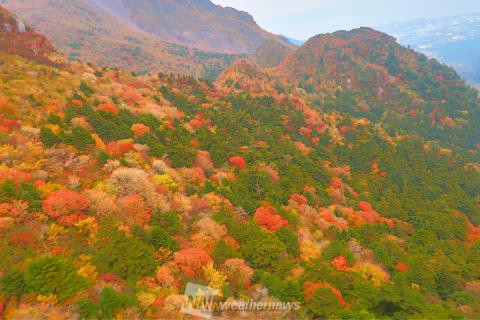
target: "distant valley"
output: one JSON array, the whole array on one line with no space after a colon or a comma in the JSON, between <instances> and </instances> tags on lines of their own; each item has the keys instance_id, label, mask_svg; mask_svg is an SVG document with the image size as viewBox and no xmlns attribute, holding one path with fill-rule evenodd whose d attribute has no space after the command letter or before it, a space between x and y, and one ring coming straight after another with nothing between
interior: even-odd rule
<instances>
[{"instance_id":1,"label":"distant valley","mask_svg":"<svg viewBox=\"0 0 480 320\"><path fill-rule=\"evenodd\" d=\"M423 19L403 22L386 25L378 28L396 37L400 43L426 54L452 66L467 80L478 87L480 83L480 13L459 15L435 19Z\"/></svg>"}]
</instances>

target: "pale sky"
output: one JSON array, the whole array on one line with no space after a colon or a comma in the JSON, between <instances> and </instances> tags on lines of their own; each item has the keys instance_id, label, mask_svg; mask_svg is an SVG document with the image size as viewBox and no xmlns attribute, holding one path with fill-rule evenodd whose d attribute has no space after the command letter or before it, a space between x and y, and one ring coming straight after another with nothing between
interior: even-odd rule
<instances>
[{"instance_id":1,"label":"pale sky","mask_svg":"<svg viewBox=\"0 0 480 320\"><path fill-rule=\"evenodd\" d=\"M268 31L301 40L305 40L319 33L331 32L341 29L350 29L362 26L376 26L386 23L421 18L431 18L473 12L480 12L480 0L212 0L214 3L246 11L253 15L258 24Z\"/></svg>"}]
</instances>

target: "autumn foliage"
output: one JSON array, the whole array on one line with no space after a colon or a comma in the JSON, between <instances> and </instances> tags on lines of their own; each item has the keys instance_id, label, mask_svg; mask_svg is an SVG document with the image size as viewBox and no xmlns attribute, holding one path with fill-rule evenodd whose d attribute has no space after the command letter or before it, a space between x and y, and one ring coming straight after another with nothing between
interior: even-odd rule
<instances>
[{"instance_id":1,"label":"autumn foliage","mask_svg":"<svg viewBox=\"0 0 480 320\"><path fill-rule=\"evenodd\" d=\"M119 110L115 107L108 104L101 104L97 106L96 110L99 111L105 111L111 113L115 115L117 115L119 114Z\"/></svg>"},{"instance_id":2,"label":"autumn foliage","mask_svg":"<svg viewBox=\"0 0 480 320\"><path fill-rule=\"evenodd\" d=\"M229 158L228 162L230 165L235 167L239 169L245 169L247 165L246 161L241 157L239 156L233 156Z\"/></svg>"},{"instance_id":3,"label":"autumn foliage","mask_svg":"<svg viewBox=\"0 0 480 320\"><path fill-rule=\"evenodd\" d=\"M263 227L269 231L275 231L283 227L289 227L288 221L282 218L281 216L277 214L275 208L271 207L259 207L256 211L254 215L254 219L259 223L259 225Z\"/></svg>"},{"instance_id":4,"label":"autumn foliage","mask_svg":"<svg viewBox=\"0 0 480 320\"><path fill-rule=\"evenodd\" d=\"M193 224L193 233L191 237L192 242L195 246L204 250L207 252L211 252L217 242L224 237L227 233L227 228L224 226L216 222L210 218L206 217L198 221Z\"/></svg>"},{"instance_id":5,"label":"autumn foliage","mask_svg":"<svg viewBox=\"0 0 480 320\"><path fill-rule=\"evenodd\" d=\"M267 165L262 165L258 167L259 172L263 172L269 175L271 179L274 183L276 183L280 182L280 173L271 166Z\"/></svg>"},{"instance_id":6,"label":"autumn foliage","mask_svg":"<svg viewBox=\"0 0 480 320\"><path fill-rule=\"evenodd\" d=\"M395 266L397 270L401 272L405 272L409 270L409 269L408 265L402 262L397 262Z\"/></svg>"},{"instance_id":7,"label":"autumn foliage","mask_svg":"<svg viewBox=\"0 0 480 320\"><path fill-rule=\"evenodd\" d=\"M347 259L343 256L339 256L335 258L331 261L331 263L332 267L337 270L342 271L346 270L350 267L349 266Z\"/></svg>"},{"instance_id":8,"label":"autumn foliage","mask_svg":"<svg viewBox=\"0 0 480 320\"><path fill-rule=\"evenodd\" d=\"M224 262L222 268L226 273L230 282L238 286L246 289L250 286L252 277L253 277L254 270L247 265L244 260L236 258L230 259Z\"/></svg>"},{"instance_id":9,"label":"autumn foliage","mask_svg":"<svg viewBox=\"0 0 480 320\"><path fill-rule=\"evenodd\" d=\"M236 63L214 83L182 75L130 72L72 62L72 71L61 71L0 51L0 299L4 304L5 319L65 318L72 319L171 319L179 318L185 285L190 281L222 290L228 300L281 301L302 301L301 309L278 315L285 318L478 318L480 308L475 298L480 294L478 192L480 188L478 156L478 95L470 92L453 73L410 50L398 50L393 39L363 29L314 37L301 55L289 54L275 70L264 70L251 61ZM137 39L128 39L130 51L121 55L129 65L133 56L147 59L151 53L136 49ZM168 49L187 55L183 59L202 59L202 53L173 46ZM277 313L262 314L243 312L241 318L276 317ZM62 292L76 287L75 291L62 302ZM71 49L80 52L78 40L71 40ZM214 54L207 59L221 64L221 58ZM395 57L399 62L395 72L390 64ZM292 72L279 77L287 65Z\"/></svg>"},{"instance_id":10,"label":"autumn foliage","mask_svg":"<svg viewBox=\"0 0 480 320\"><path fill-rule=\"evenodd\" d=\"M186 277L191 278L202 274L202 267L213 261L210 257L204 250L197 248L191 248L189 249L185 249L180 251L175 254L174 261L179 269L181 270Z\"/></svg>"},{"instance_id":11,"label":"autumn foliage","mask_svg":"<svg viewBox=\"0 0 480 320\"><path fill-rule=\"evenodd\" d=\"M394 228L394 222L390 219L383 217L377 212L374 210L370 203L369 203L365 201L360 201L358 205L360 209L360 214L362 218L364 218L367 222L372 224L375 223L380 223L385 222L390 228Z\"/></svg>"},{"instance_id":12,"label":"autumn foliage","mask_svg":"<svg viewBox=\"0 0 480 320\"><path fill-rule=\"evenodd\" d=\"M212 160L211 156L208 151L197 150L196 165L201 168L205 171L208 172L212 172L214 169L214 164Z\"/></svg>"},{"instance_id":13,"label":"autumn foliage","mask_svg":"<svg viewBox=\"0 0 480 320\"><path fill-rule=\"evenodd\" d=\"M134 124L133 126L132 124L131 130L133 131L136 136L141 136L145 135L145 134L150 132L150 128L147 126L143 124Z\"/></svg>"},{"instance_id":14,"label":"autumn foliage","mask_svg":"<svg viewBox=\"0 0 480 320\"><path fill-rule=\"evenodd\" d=\"M145 225L149 223L151 216L151 210L147 205L145 201L140 195L136 194L125 196L119 199L119 201L121 212L121 216L128 225Z\"/></svg>"},{"instance_id":15,"label":"autumn foliage","mask_svg":"<svg viewBox=\"0 0 480 320\"><path fill-rule=\"evenodd\" d=\"M347 304L344 299L342 294L339 290L328 283L322 282L312 282L308 281L303 284L303 292L305 299L307 302L311 302L314 298L315 294L319 288L327 288L331 290L333 294L337 297L339 303L343 305L347 305Z\"/></svg>"},{"instance_id":16,"label":"autumn foliage","mask_svg":"<svg viewBox=\"0 0 480 320\"><path fill-rule=\"evenodd\" d=\"M86 198L74 191L64 189L56 191L49 194L49 196L43 201L42 206L45 213L52 217L57 218L62 216L80 212L84 210L88 207L88 202Z\"/></svg>"}]
</instances>

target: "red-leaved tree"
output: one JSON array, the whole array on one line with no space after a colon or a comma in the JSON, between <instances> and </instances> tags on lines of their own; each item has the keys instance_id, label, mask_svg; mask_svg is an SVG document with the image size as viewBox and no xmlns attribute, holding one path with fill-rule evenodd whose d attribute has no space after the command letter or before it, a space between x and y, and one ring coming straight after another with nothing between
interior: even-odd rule
<instances>
[{"instance_id":1,"label":"red-leaved tree","mask_svg":"<svg viewBox=\"0 0 480 320\"><path fill-rule=\"evenodd\" d=\"M254 218L259 224L261 226L272 232L276 231L282 227L282 226L289 227L288 221L277 214L275 208L271 207L265 208L267 207L259 207L254 214Z\"/></svg>"},{"instance_id":2,"label":"red-leaved tree","mask_svg":"<svg viewBox=\"0 0 480 320\"><path fill-rule=\"evenodd\" d=\"M50 216L57 218L61 216L67 215L80 212L84 210L88 207L88 200L77 192L65 189L61 190L55 191L49 194L49 196L43 201L42 206L45 213Z\"/></svg>"},{"instance_id":3,"label":"red-leaved tree","mask_svg":"<svg viewBox=\"0 0 480 320\"><path fill-rule=\"evenodd\" d=\"M239 169L243 169L246 168L247 165L245 160L242 157L238 156L233 156L231 157L230 157L228 162L229 162L230 165L235 167Z\"/></svg>"},{"instance_id":4,"label":"red-leaved tree","mask_svg":"<svg viewBox=\"0 0 480 320\"><path fill-rule=\"evenodd\" d=\"M179 251L175 254L174 261L177 266L183 273L186 277L191 278L202 274L202 268L212 261L211 257L203 250L198 248L190 248Z\"/></svg>"}]
</instances>

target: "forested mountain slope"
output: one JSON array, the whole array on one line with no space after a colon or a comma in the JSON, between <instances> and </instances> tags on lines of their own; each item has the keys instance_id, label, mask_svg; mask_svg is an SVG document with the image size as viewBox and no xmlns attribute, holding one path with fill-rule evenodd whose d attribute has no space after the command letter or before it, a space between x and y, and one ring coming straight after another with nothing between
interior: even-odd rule
<instances>
[{"instance_id":1,"label":"forested mountain slope","mask_svg":"<svg viewBox=\"0 0 480 320\"><path fill-rule=\"evenodd\" d=\"M262 71L269 74L268 80L254 76L251 72L239 71L235 63L220 76L219 83L234 90L242 91L246 88L270 88L277 93L288 92L312 102L324 110L339 111L358 117L362 117L379 124L391 135L398 136L416 134L428 140L439 140L452 147L460 147L466 149L476 148L480 141L480 137L475 133L480 131L480 108L478 100L478 92L465 84L453 69L414 51L401 46L391 36L366 28L349 31L341 31L331 34L319 35L309 40L305 45L294 51L275 68ZM239 73L246 76L238 78Z\"/></svg>"},{"instance_id":2,"label":"forested mountain slope","mask_svg":"<svg viewBox=\"0 0 480 320\"><path fill-rule=\"evenodd\" d=\"M282 37L271 34L260 28L249 14L234 9L217 6L207 0L158 1L148 0L139 1L117 0L80 0L76 1L50 0L27 1L23 0L4 0L3 5L44 34L72 60L81 60L102 66L119 67L140 73L151 72L180 73L204 78L213 79L235 60L246 54L252 54L258 62L265 66L277 65L286 54L296 47Z\"/></svg>"},{"instance_id":3,"label":"forested mountain slope","mask_svg":"<svg viewBox=\"0 0 480 320\"><path fill-rule=\"evenodd\" d=\"M4 5L49 38L56 46L68 55L69 60L80 60L102 66L118 67L139 73L162 71L168 73L193 75L197 77L214 79L227 66L240 56L236 55L208 52L169 42L157 36L152 35L104 10L87 0L38 0L34 1L14 0L6 0Z\"/></svg>"},{"instance_id":4,"label":"forested mountain slope","mask_svg":"<svg viewBox=\"0 0 480 320\"><path fill-rule=\"evenodd\" d=\"M358 58L348 44L324 42L321 37L313 39L299 52L274 69L264 70L248 60L240 60L214 84L189 77L160 74L138 75L118 69L98 68L72 61L68 72L2 51L0 58L0 314L7 319L64 318L72 319L155 318L180 318L185 284L192 282L219 289L228 301L298 301L301 309L274 313L225 313L221 317L276 318L397 318L478 318L480 277L480 175L479 150L462 145L447 150L447 140L415 131L417 127L404 127L413 134L392 134L383 128L390 125L402 130L401 124L385 120L366 108L359 112L351 101L386 104L371 109L403 113L415 108L428 113L428 102L415 104L398 93L377 97L367 90L362 77L376 70L375 75L391 81L383 92L406 90L405 95L415 93L420 101L430 101L439 74L446 76L440 89L457 101L459 110L476 108L467 88L455 82L455 74L427 59L418 67L416 80L399 80L394 72L372 67L386 62L392 45L401 73L406 64L417 66L418 56L396 46L385 37L370 39L363 29L340 37L363 37L371 57ZM353 79L347 88L339 71L327 70L323 52ZM454 121L453 102L445 97L445 109ZM456 128L458 136L468 135L468 126ZM332 75L332 83L317 82L325 74ZM311 74L295 61L312 64ZM426 84L424 92L414 86L415 81ZM405 105L395 104L393 97L403 98ZM294 81L276 76L288 72ZM479 131L472 131L474 142ZM375 92L379 83L371 82Z\"/></svg>"}]
</instances>

